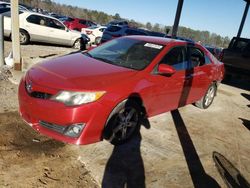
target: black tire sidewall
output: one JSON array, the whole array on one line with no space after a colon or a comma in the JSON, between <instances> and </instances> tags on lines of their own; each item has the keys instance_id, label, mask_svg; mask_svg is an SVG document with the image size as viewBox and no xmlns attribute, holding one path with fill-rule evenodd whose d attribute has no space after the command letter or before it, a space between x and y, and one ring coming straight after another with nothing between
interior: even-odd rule
<instances>
[{"instance_id":1,"label":"black tire sidewall","mask_svg":"<svg viewBox=\"0 0 250 188\"><path fill-rule=\"evenodd\" d=\"M127 100L127 101L121 103L112 111L109 119L108 120L103 132L103 138L107 140L110 138L113 132L113 128L117 127L116 126L113 121L116 116L120 111L125 109L126 108L131 107L135 109L138 116L138 120L137 125L133 128L132 132L127 138L123 140L113 139L113 140L109 142L114 145L120 145L124 143L128 140L138 131L139 131L139 125L141 121L141 107L135 102L131 100Z\"/></svg>"}]
</instances>

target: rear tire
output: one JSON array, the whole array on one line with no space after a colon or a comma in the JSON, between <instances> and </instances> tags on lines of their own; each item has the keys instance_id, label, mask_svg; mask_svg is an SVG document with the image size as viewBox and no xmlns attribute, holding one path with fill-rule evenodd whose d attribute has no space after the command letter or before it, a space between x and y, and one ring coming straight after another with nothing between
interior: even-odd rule
<instances>
[{"instance_id":1,"label":"rear tire","mask_svg":"<svg viewBox=\"0 0 250 188\"><path fill-rule=\"evenodd\" d=\"M101 37L97 37L95 40L95 44L98 45L101 43Z\"/></svg>"},{"instance_id":2,"label":"rear tire","mask_svg":"<svg viewBox=\"0 0 250 188\"><path fill-rule=\"evenodd\" d=\"M216 94L217 88L215 84L216 83L214 83L210 85L206 93L199 101L195 102L195 106L197 106L199 108L203 109L207 109L212 103Z\"/></svg>"},{"instance_id":3,"label":"rear tire","mask_svg":"<svg viewBox=\"0 0 250 188\"><path fill-rule=\"evenodd\" d=\"M115 145L120 145L124 143L128 140L138 131L139 131L139 124L141 121L141 108L135 101L131 100L126 100L128 101L124 101L117 106L111 114L107 124L105 128L104 127L103 138L107 140L112 144Z\"/></svg>"}]
</instances>

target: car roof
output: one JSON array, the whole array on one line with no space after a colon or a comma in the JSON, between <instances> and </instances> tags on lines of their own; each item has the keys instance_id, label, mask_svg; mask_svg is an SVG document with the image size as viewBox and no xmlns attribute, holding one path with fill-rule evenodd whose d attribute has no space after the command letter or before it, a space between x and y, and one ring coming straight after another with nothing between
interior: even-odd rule
<instances>
[{"instance_id":1,"label":"car roof","mask_svg":"<svg viewBox=\"0 0 250 188\"><path fill-rule=\"evenodd\" d=\"M26 16L33 15L41 16L53 19L58 20L60 23L61 21L54 17L47 15L39 13L27 11L24 11L22 10L23 13L22 16Z\"/></svg>"},{"instance_id":2,"label":"car roof","mask_svg":"<svg viewBox=\"0 0 250 188\"><path fill-rule=\"evenodd\" d=\"M137 35L132 35L128 36L125 36L126 38L130 38L144 41L154 43L165 45L168 45L166 44L176 42L180 44L185 44L189 43L191 44L190 42L180 40L169 38L159 37L149 36L145 36L141 35L143 36ZM191 43L193 44L195 43Z\"/></svg>"}]
</instances>

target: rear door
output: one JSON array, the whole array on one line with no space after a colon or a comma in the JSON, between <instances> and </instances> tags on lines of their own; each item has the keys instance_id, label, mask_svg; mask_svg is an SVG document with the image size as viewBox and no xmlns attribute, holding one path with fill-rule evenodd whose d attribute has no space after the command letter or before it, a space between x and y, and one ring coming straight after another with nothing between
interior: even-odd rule
<instances>
[{"instance_id":1,"label":"rear door","mask_svg":"<svg viewBox=\"0 0 250 188\"><path fill-rule=\"evenodd\" d=\"M48 28L49 33L50 43L66 45L70 45L72 44L71 37L71 33L62 23L55 19L51 18L47 18L46 20L46 24Z\"/></svg>"},{"instance_id":2,"label":"rear door","mask_svg":"<svg viewBox=\"0 0 250 188\"><path fill-rule=\"evenodd\" d=\"M201 99L204 95L206 91L211 83L212 75L217 73L215 69L213 69L213 66L201 48L191 45L193 46L188 46L188 59L189 61L188 74L185 79L189 79L191 87L187 99L187 103L189 104L197 101Z\"/></svg>"}]
</instances>

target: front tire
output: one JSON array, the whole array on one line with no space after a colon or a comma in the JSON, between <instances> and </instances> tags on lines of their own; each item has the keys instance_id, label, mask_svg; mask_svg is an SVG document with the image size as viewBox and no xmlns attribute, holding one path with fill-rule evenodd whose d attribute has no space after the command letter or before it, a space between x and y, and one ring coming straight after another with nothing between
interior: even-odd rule
<instances>
[{"instance_id":1,"label":"front tire","mask_svg":"<svg viewBox=\"0 0 250 188\"><path fill-rule=\"evenodd\" d=\"M200 100L195 103L195 107L196 106L199 108L203 109L207 109L212 103L216 94L217 88L215 84L216 83L214 83L210 85L206 93Z\"/></svg>"},{"instance_id":2,"label":"front tire","mask_svg":"<svg viewBox=\"0 0 250 188\"><path fill-rule=\"evenodd\" d=\"M73 47L75 49L76 49L80 50L81 48L81 39L77 39L74 44Z\"/></svg>"},{"instance_id":3,"label":"front tire","mask_svg":"<svg viewBox=\"0 0 250 188\"><path fill-rule=\"evenodd\" d=\"M116 145L120 145L124 143L132 137L139 129L139 124L141 120L141 108L136 102L131 100L126 100L128 101L124 101L116 107L114 111L111 113L111 117L110 117L106 126L104 129L103 136L104 139L108 140L111 144Z\"/></svg>"}]
</instances>

